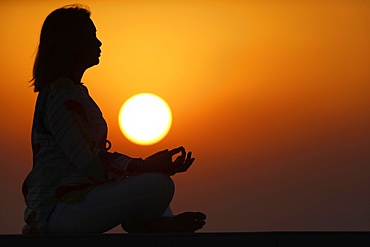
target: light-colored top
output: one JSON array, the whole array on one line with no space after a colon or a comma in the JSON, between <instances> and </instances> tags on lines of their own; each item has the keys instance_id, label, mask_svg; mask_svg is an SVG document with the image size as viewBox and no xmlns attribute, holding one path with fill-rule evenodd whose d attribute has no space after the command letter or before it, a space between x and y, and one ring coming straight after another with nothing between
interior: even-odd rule
<instances>
[{"instance_id":1,"label":"light-colored top","mask_svg":"<svg viewBox=\"0 0 370 247\"><path fill-rule=\"evenodd\" d=\"M51 83L49 88L42 90L38 95L34 115L32 132L33 167L23 184L22 191L27 205L24 216L26 224L23 228L23 234L38 233L47 233L47 220L57 202L73 202L82 201L88 192L99 184L106 183L119 178L131 175L127 170L127 166L133 159L123 154L108 152L106 148L107 140L107 125L98 106L90 96L86 87L67 78L61 78Z\"/></svg>"}]
</instances>

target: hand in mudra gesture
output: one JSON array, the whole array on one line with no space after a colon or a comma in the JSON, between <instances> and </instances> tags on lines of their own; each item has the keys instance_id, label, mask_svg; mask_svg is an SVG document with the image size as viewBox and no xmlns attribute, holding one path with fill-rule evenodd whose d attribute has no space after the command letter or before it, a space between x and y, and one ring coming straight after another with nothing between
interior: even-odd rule
<instances>
[{"instance_id":1,"label":"hand in mudra gesture","mask_svg":"<svg viewBox=\"0 0 370 247\"><path fill-rule=\"evenodd\" d=\"M179 173L187 171L196 158L192 158L192 152L186 153L185 148L182 146L171 150L165 149L167 150L160 151L150 156L143 161L140 170L145 171L145 170L150 171L156 171L165 173L169 175L173 175ZM180 157L179 155L173 162L173 157L181 153Z\"/></svg>"}]
</instances>

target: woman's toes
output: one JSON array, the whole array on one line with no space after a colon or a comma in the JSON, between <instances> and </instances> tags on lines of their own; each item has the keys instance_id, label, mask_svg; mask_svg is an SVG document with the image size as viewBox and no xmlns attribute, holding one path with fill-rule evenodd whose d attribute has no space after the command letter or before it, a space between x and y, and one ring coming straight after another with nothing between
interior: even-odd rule
<instances>
[{"instance_id":1,"label":"woman's toes","mask_svg":"<svg viewBox=\"0 0 370 247\"><path fill-rule=\"evenodd\" d=\"M204 220L206 219L206 215L204 213L198 212L186 212L179 214L175 217L182 217L197 220Z\"/></svg>"},{"instance_id":2,"label":"woman's toes","mask_svg":"<svg viewBox=\"0 0 370 247\"><path fill-rule=\"evenodd\" d=\"M185 212L174 216L183 222L182 225L187 228L190 232L193 232L202 228L205 224L206 215L200 212Z\"/></svg>"},{"instance_id":3,"label":"woman's toes","mask_svg":"<svg viewBox=\"0 0 370 247\"><path fill-rule=\"evenodd\" d=\"M206 219L206 215L204 213L200 212L197 212L195 213L198 220L205 220Z\"/></svg>"},{"instance_id":4,"label":"woman's toes","mask_svg":"<svg viewBox=\"0 0 370 247\"><path fill-rule=\"evenodd\" d=\"M162 217L152 221L148 222L149 232L194 232L201 229L205 224L206 215L200 212L185 212L172 217Z\"/></svg>"}]
</instances>

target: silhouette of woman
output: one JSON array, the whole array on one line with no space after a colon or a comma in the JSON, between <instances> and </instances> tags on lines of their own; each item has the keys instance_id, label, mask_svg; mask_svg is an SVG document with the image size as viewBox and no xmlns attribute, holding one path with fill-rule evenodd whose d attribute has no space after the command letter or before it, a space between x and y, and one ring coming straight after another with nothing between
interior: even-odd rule
<instances>
[{"instance_id":1,"label":"silhouette of woman","mask_svg":"<svg viewBox=\"0 0 370 247\"><path fill-rule=\"evenodd\" d=\"M161 151L145 159L131 157L115 152L108 152L111 143L107 140L107 126L99 108L90 96L86 87L80 82L85 70L99 63L102 42L96 37L96 30L88 8L78 5L69 5L53 11L45 20L41 32L39 45L33 69L33 90L38 93L33 120L32 133L33 167L23 184L22 189L26 204L24 234L39 233L103 233L121 224L122 228L128 232L193 232L203 227L206 216L200 212L187 212L174 216L169 208L174 192L174 185L170 176L187 170L194 161L191 152L186 153L183 147ZM174 162L172 156L180 154Z\"/></svg>"}]
</instances>

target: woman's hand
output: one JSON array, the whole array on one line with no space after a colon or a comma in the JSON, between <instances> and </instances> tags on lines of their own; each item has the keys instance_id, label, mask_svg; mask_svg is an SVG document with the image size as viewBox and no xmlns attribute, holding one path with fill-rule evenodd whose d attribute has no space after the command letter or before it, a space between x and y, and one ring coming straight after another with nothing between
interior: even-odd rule
<instances>
[{"instance_id":1,"label":"woman's hand","mask_svg":"<svg viewBox=\"0 0 370 247\"><path fill-rule=\"evenodd\" d=\"M192 158L192 152L186 153L185 148L183 146L170 150L167 149L156 153L150 156L144 160L139 164L138 170L144 172L154 172L152 171L162 172L171 175L187 171L192 164L196 158ZM181 155L176 158L175 161L172 161L174 156L181 153Z\"/></svg>"}]
</instances>

